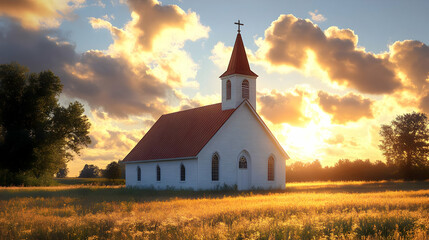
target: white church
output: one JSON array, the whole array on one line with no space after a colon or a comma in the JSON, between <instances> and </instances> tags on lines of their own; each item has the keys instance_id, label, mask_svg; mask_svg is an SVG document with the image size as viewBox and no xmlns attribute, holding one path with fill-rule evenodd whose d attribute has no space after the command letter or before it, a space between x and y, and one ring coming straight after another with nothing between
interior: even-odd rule
<instances>
[{"instance_id":1,"label":"white church","mask_svg":"<svg viewBox=\"0 0 429 240\"><path fill-rule=\"evenodd\" d=\"M240 190L257 189L285 189L285 169L286 161L289 157L256 111L256 84L257 74L251 72L239 28L227 71L220 76L222 87L222 102L220 103L162 115L124 159L126 166L126 186L161 189L171 188L200 190L221 188L227 186Z\"/></svg>"}]
</instances>

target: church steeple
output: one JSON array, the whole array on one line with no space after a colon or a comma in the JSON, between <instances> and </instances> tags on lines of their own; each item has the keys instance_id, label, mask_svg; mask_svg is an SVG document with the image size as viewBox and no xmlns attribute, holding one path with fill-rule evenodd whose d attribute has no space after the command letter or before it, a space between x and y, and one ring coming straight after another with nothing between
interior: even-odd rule
<instances>
[{"instance_id":1,"label":"church steeple","mask_svg":"<svg viewBox=\"0 0 429 240\"><path fill-rule=\"evenodd\" d=\"M242 39L240 32L240 25L244 25L238 21L237 26L238 24L238 31L236 39L229 63L227 70L223 73L220 77L222 81L222 110L230 109L235 108L246 98L256 110L256 78L259 76L252 71L251 71L247 57Z\"/></svg>"},{"instance_id":2,"label":"church steeple","mask_svg":"<svg viewBox=\"0 0 429 240\"><path fill-rule=\"evenodd\" d=\"M240 74L258 77L259 76L252 71L251 70L248 61L244 46L240 32L238 32L237 35L233 50L227 70L220 76L220 78L233 74Z\"/></svg>"}]
</instances>

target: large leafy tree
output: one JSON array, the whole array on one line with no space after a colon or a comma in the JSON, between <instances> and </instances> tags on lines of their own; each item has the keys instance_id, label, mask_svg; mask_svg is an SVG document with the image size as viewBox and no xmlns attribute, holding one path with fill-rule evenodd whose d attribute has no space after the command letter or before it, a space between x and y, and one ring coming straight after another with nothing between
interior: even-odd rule
<instances>
[{"instance_id":1,"label":"large leafy tree","mask_svg":"<svg viewBox=\"0 0 429 240\"><path fill-rule=\"evenodd\" d=\"M66 107L59 105L59 96L62 91L62 85L59 78L50 71L46 71L38 73L29 73L26 67L14 63L0 65L0 184L25 184L25 179L30 178L37 180L53 176L60 168L64 168L67 162L73 159L73 154L79 154L80 150L91 142L89 136L90 123L84 113L83 105L78 102L72 102Z\"/></svg>"},{"instance_id":2,"label":"large leafy tree","mask_svg":"<svg viewBox=\"0 0 429 240\"><path fill-rule=\"evenodd\" d=\"M104 176L109 179L119 179L121 176L121 167L119 163L114 161L112 162L106 166L106 168L104 171Z\"/></svg>"},{"instance_id":3,"label":"large leafy tree","mask_svg":"<svg viewBox=\"0 0 429 240\"><path fill-rule=\"evenodd\" d=\"M389 125L382 125L381 127L380 134L382 138L379 146L387 160L387 163L396 166L398 169L406 179L410 179L424 177L429 177L429 176L424 176L428 166L429 148L429 130L428 126L429 122L428 117L423 113L413 112L397 116Z\"/></svg>"},{"instance_id":4,"label":"large leafy tree","mask_svg":"<svg viewBox=\"0 0 429 240\"><path fill-rule=\"evenodd\" d=\"M80 173L79 178L95 178L100 177L101 173L101 171L98 166L85 164L84 168L82 169Z\"/></svg>"}]
</instances>

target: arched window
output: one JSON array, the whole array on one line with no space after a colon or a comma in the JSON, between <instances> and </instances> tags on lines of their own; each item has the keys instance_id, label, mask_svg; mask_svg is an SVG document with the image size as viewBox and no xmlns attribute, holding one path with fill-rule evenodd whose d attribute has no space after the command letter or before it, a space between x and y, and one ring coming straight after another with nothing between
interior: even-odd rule
<instances>
[{"instance_id":1,"label":"arched window","mask_svg":"<svg viewBox=\"0 0 429 240\"><path fill-rule=\"evenodd\" d=\"M159 166L160 165L157 165L156 172L156 179L157 181L161 181L161 170Z\"/></svg>"},{"instance_id":2,"label":"arched window","mask_svg":"<svg viewBox=\"0 0 429 240\"><path fill-rule=\"evenodd\" d=\"M249 99L249 84L248 80L244 80L242 83L242 98L245 99Z\"/></svg>"},{"instance_id":3,"label":"arched window","mask_svg":"<svg viewBox=\"0 0 429 240\"><path fill-rule=\"evenodd\" d=\"M268 181L274 181L274 159L271 155L268 159Z\"/></svg>"},{"instance_id":4,"label":"arched window","mask_svg":"<svg viewBox=\"0 0 429 240\"><path fill-rule=\"evenodd\" d=\"M137 181L141 181L141 168L139 167L137 167Z\"/></svg>"},{"instance_id":5,"label":"arched window","mask_svg":"<svg viewBox=\"0 0 429 240\"><path fill-rule=\"evenodd\" d=\"M247 160L245 156L241 156L239 160L239 168L242 169L247 169Z\"/></svg>"},{"instance_id":6,"label":"arched window","mask_svg":"<svg viewBox=\"0 0 429 240\"><path fill-rule=\"evenodd\" d=\"M226 85L226 99L231 99L231 81L229 80L227 80Z\"/></svg>"},{"instance_id":7,"label":"arched window","mask_svg":"<svg viewBox=\"0 0 429 240\"><path fill-rule=\"evenodd\" d=\"M180 179L181 181L185 181L186 179L185 171L185 167L182 163L181 165L180 172Z\"/></svg>"},{"instance_id":8,"label":"arched window","mask_svg":"<svg viewBox=\"0 0 429 240\"><path fill-rule=\"evenodd\" d=\"M219 179L219 157L217 153L215 153L214 155L213 153L212 160L212 181L218 181Z\"/></svg>"}]
</instances>

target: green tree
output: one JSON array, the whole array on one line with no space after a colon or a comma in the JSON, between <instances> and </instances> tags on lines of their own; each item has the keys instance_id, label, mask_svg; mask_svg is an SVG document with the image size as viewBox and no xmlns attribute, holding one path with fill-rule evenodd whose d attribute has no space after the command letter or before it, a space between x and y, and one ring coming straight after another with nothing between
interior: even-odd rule
<instances>
[{"instance_id":1,"label":"green tree","mask_svg":"<svg viewBox=\"0 0 429 240\"><path fill-rule=\"evenodd\" d=\"M104 176L109 179L119 179L121 176L121 168L119 163L114 161L107 165L107 166L104 172Z\"/></svg>"},{"instance_id":2,"label":"green tree","mask_svg":"<svg viewBox=\"0 0 429 240\"><path fill-rule=\"evenodd\" d=\"M23 184L36 184L42 181L51 179L67 162L73 159L73 154L79 154L80 150L91 142L89 136L90 123L84 113L83 105L78 102L72 102L66 107L60 105L58 101L62 89L62 85L59 78L50 71L46 71L38 73L29 73L28 69L16 63L0 65L0 181L0 185Z\"/></svg>"},{"instance_id":3,"label":"green tree","mask_svg":"<svg viewBox=\"0 0 429 240\"><path fill-rule=\"evenodd\" d=\"M98 166L85 164L84 168L82 169L80 173L79 178L93 178L100 177L101 171Z\"/></svg>"},{"instance_id":4,"label":"green tree","mask_svg":"<svg viewBox=\"0 0 429 240\"><path fill-rule=\"evenodd\" d=\"M397 116L389 125L382 125L381 127L380 134L382 138L379 146L386 158L388 164L396 166L399 171L405 179L425 178L429 177L427 174L429 151L429 131L428 127L429 121L427 116L423 113L413 112Z\"/></svg>"}]
</instances>

